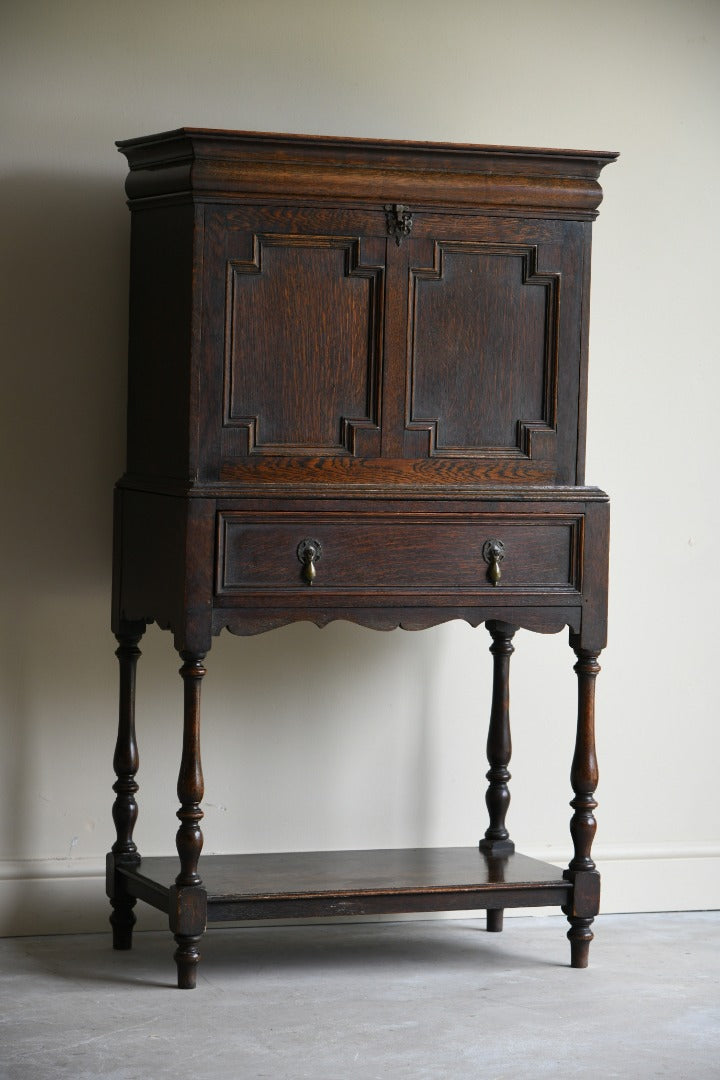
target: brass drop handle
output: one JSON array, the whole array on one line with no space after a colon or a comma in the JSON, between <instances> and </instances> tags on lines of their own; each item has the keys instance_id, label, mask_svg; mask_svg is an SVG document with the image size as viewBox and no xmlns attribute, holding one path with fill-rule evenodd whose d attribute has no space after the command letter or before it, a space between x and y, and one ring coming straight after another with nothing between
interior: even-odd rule
<instances>
[{"instance_id":1,"label":"brass drop handle","mask_svg":"<svg viewBox=\"0 0 720 1080\"><path fill-rule=\"evenodd\" d=\"M483 558L489 567L488 572L488 576L494 587L499 584L502 575L500 564L505 556L505 547L501 540L493 539L485 542L483 546L482 553Z\"/></svg>"},{"instance_id":2,"label":"brass drop handle","mask_svg":"<svg viewBox=\"0 0 720 1080\"><path fill-rule=\"evenodd\" d=\"M306 538L298 545L297 552L297 556L299 560L303 565L301 573L304 580L309 587L313 584L317 575L317 571L315 563L322 557L322 547L318 540Z\"/></svg>"}]
</instances>

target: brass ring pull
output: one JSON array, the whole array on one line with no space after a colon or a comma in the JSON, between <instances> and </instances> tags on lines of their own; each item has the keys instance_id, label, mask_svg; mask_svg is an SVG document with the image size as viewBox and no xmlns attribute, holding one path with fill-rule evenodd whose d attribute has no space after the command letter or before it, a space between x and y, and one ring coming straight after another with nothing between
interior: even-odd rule
<instances>
[{"instance_id":1,"label":"brass ring pull","mask_svg":"<svg viewBox=\"0 0 720 1080\"><path fill-rule=\"evenodd\" d=\"M482 553L483 558L489 566L488 573L488 577L494 586L498 585L502 575L500 565L505 556L505 547L501 540L494 539L486 541L483 546Z\"/></svg>"},{"instance_id":2,"label":"brass ring pull","mask_svg":"<svg viewBox=\"0 0 720 1080\"><path fill-rule=\"evenodd\" d=\"M297 552L297 556L299 560L303 565L302 576L307 585L311 586L314 582L317 575L317 570L315 564L322 556L322 547L319 541L312 539L306 538L298 545Z\"/></svg>"}]
</instances>

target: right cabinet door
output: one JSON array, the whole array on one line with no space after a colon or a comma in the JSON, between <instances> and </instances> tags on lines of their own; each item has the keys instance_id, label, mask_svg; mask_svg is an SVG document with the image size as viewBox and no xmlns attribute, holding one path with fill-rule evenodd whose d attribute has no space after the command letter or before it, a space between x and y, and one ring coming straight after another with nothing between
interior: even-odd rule
<instances>
[{"instance_id":1,"label":"right cabinet door","mask_svg":"<svg viewBox=\"0 0 720 1080\"><path fill-rule=\"evenodd\" d=\"M393 281L390 260L401 261L406 288L405 408L402 456L408 458L457 459L472 462L474 477L485 462L488 479L578 484L578 457L582 437L586 324L584 302L589 230L586 223L426 213L415 215L411 237L388 255L388 281Z\"/></svg>"}]
</instances>

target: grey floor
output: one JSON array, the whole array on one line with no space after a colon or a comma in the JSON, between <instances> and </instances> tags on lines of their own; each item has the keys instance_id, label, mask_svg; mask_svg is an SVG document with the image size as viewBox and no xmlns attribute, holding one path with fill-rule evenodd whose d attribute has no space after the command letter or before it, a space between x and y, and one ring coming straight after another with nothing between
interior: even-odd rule
<instances>
[{"instance_id":1,"label":"grey floor","mask_svg":"<svg viewBox=\"0 0 720 1080\"><path fill-rule=\"evenodd\" d=\"M485 934L483 920L316 925L212 930L205 938L197 991L173 990L172 942L168 933L138 933L132 953L112 953L105 935L0 939L0 1076L5 1080L112 1078L116 1080L304 1080L426 1080L524 1080L528 1078L720 1078L720 912L661 915L610 916L598 918L588 971L567 968L566 921L558 917L507 919L504 934Z\"/></svg>"}]
</instances>

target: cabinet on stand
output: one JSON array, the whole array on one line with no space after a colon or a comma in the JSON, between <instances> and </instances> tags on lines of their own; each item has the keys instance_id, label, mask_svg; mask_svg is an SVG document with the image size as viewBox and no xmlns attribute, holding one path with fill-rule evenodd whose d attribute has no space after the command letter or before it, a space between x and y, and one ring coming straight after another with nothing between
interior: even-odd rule
<instances>
[{"instance_id":1,"label":"cabinet on stand","mask_svg":"<svg viewBox=\"0 0 720 1080\"><path fill-rule=\"evenodd\" d=\"M121 668L114 813L117 837L109 855L107 881L115 948L130 948L137 899L166 911L177 945L178 986L195 986L201 936L209 923L241 919L486 909L488 930L501 930L504 908L559 904L569 919L572 966L586 967L600 883L590 850L595 830L594 682L606 637L608 501L603 491L583 485L591 226L602 196L597 177L614 153L324 138L185 128L118 144L131 165L126 186L132 217L127 471L116 488L113 621ZM488 626L494 670L488 741L488 827L478 847L201 857L203 780L200 752L200 692L212 638L224 629L246 636L305 619L321 626L337 618L378 629L422 629L456 618ZM514 634L518 627L550 634L568 627L579 691L577 735L571 771L573 856L566 870L517 854L506 827L510 752L508 681ZM136 805L135 674L141 636L150 621L171 631L183 664L184 704L176 858L142 858L133 839Z\"/></svg>"}]
</instances>

